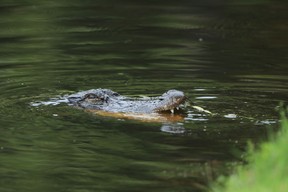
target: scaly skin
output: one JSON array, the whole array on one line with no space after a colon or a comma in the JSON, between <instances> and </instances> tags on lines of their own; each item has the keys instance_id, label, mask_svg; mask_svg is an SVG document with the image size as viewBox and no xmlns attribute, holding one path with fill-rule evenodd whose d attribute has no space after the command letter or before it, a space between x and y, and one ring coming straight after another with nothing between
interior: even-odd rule
<instances>
[{"instance_id":1,"label":"scaly skin","mask_svg":"<svg viewBox=\"0 0 288 192\"><path fill-rule=\"evenodd\" d=\"M134 98L122 96L114 91L107 89L92 89L87 91L83 91L69 96L68 97L69 102L76 106L86 109L90 111L103 111L103 113L115 113L136 114L140 114L161 113L166 111L170 111L173 113L175 109L178 109L180 104L184 103L186 98L183 92L175 90L170 90L158 97L152 97L143 99L139 98Z\"/></svg>"}]
</instances>

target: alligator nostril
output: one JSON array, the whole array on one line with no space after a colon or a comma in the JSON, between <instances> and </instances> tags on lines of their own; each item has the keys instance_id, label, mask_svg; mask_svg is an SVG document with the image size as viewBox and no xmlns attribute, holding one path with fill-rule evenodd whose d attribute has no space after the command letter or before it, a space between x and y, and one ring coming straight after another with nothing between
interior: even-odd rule
<instances>
[{"instance_id":1,"label":"alligator nostril","mask_svg":"<svg viewBox=\"0 0 288 192\"><path fill-rule=\"evenodd\" d=\"M114 96L120 96L120 94L115 92L111 95Z\"/></svg>"}]
</instances>

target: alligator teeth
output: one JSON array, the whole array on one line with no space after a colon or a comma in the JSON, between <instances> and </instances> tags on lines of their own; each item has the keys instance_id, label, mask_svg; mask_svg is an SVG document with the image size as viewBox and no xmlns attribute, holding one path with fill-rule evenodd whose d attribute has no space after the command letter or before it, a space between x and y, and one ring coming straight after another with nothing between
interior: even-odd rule
<instances>
[{"instance_id":1,"label":"alligator teeth","mask_svg":"<svg viewBox=\"0 0 288 192\"><path fill-rule=\"evenodd\" d=\"M174 113L174 109L172 109L170 110L172 114Z\"/></svg>"}]
</instances>

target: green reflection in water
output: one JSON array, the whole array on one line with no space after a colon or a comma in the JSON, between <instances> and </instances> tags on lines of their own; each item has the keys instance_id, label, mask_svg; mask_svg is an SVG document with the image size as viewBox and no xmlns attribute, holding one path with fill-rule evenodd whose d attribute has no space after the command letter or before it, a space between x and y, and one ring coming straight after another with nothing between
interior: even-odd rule
<instances>
[{"instance_id":1,"label":"green reflection in water","mask_svg":"<svg viewBox=\"0 0 288 192\"><path fill-rule=\"evenodd\" d=\"M242 151L248 138L255 142L265 139L266 129L275 129L278 117L274 109L280 100L287 100L287 44L286 7L259 3L251 5L216 4L210 1L200 2L134 2L124 1L122 5L115 1L36 1L3 1L0 14L0 69L0 132L0 191L170 191L203 191L207 189L207 183L215 179L217 175L229 172L231 166L239 161L236 150ZM161 132L161 124L127 121L93 116L65 105L30 107L29 102L50 100L48 99L77 91L100 87L112 89L125 95L158 95L171 88L182 89L196 105L220 114L216 117L204 116L188 107L186 113L187 117L183 125L185 133L179 135Z\"/></svg>"}]
</instances>

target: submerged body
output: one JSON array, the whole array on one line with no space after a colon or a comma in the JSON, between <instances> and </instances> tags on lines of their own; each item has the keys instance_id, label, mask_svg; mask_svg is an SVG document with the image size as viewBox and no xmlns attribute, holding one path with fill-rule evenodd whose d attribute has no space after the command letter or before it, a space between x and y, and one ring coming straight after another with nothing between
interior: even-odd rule
<instances>
[{"instance_id":1,"label":"submerged body","mask_svg":"<svg viewBox=\"0 0 288 192\"><path fill-rule=\"evenodd\" d=\"M176 115L171 115L174 111L179 109L180 105L184 103L186 99L185 95L182 91L174 90L170 90L160 96L156 97L138 98L134 98L123 96L111 90L107 89L91 89L91 90L79 92L68 96L68 101L75 106L83 108L89 111L100 115L107 116L111 116L119 118L125 118L156 121L165 121L172 118L179 121L180 116ZM169 113L167 116L167 111Z\"/></svg>"}]
</instances>

